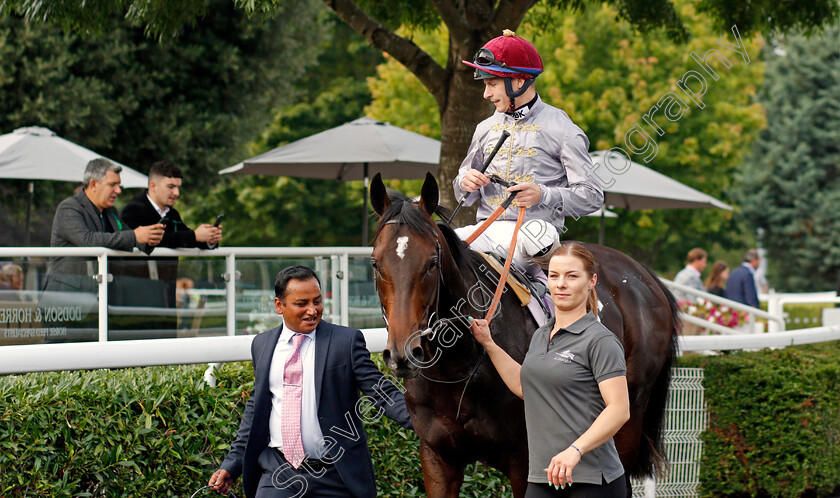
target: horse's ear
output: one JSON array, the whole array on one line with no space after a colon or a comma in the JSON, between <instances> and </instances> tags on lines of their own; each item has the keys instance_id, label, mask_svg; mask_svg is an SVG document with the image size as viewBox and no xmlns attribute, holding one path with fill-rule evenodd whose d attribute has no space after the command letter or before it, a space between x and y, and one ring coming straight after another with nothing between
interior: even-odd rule
<instances>
[{"instance_id":1,"label":"horse's ear","mask_svg":"<svg viewBox=\"0 0 840 498\"><path fill-rule=\"evenodd\" d=\"M425 180L421 190L420 205L431 217L437 208L439 201L439 190L437 182L433 175L431 173L427 172Z\"/></svg>"},{"instance_id":2,"label":"horse's ear","mask_svg":"<svg viewBox=\"0 0 840 498\"><path fill-rule=\"evenodd\" d=\"M370 189L370 196L371 204L375 212L381 217L385 210L390 204L390 200L381 177L381 173L377 173L371 182Z\"/></svg>"}]
</instances>

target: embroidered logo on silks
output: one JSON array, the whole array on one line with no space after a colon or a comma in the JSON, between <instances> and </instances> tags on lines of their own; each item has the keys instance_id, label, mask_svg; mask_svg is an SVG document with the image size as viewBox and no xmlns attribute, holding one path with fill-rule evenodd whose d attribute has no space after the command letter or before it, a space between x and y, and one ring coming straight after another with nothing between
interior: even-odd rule
<instances>
[{"instance_id":1,"label":"embroidered logo on silks","mask_svg":"<svg viewBox=\"0 0 840 498\"><path fill-rule=\"evenodd\" d=\"M555 360L564 362L565 363L571 363L574 358L574 354L569 350L566 350L555 354Z\"/></svg>"},{"instance_id":2,"label":"embroidered logo on silks","mask_svg":"<svg viewBox=\"0 0 840 498\"><path fill-rule=\"evenodd\" d=\"M407 247L409 239L407 236L400 236L397 240L397 246L396 250L397 256L402 260L405 256L405 251Z\"/></svg>"}]
</instances>

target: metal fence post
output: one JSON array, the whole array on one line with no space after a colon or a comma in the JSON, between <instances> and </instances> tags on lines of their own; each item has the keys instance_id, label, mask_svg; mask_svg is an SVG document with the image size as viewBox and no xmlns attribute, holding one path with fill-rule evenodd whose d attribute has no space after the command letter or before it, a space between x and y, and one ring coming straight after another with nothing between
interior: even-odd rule
<instances>
[{"instance_id":1,"label":"metal fence post","mask_svg":"<svg viewBox=\"0 0 840 498\"><path fill-rule=\"evenodd\" d=\"M106 253L103 253L98 256L98 273L96 277L98 285L98 295L99 299L98 306L98 328L99 342L108 342L108 284L110 280L108 272L108 257Z\"/></svg>"},{"instance_id":2,"label":"metal fence post","mask_svg":"<svg viewBox=\"0 0 840 498\"><path fill-rule=\"evenodd\" d=\"M340 308L341 318L340 325L346 326L350 326L349 317L349 282L350 278L349 265L349 256L347 252L345 252L340 255L340 269L341 273L340 288Z\"/></svg>"},{"instance_id":3,"label":"metal fence post","mask_svg":"<svg viewBox=\"0 0 840 498\"><path fill-rule=\"evenodd\" d=\"M236 281L238 277L236 269L236 260L234 254L229 254L225 257L226 267L224 278L226 282L225 288L227 336L234 336L236 332Z\"/></svg>"}]
</instances>

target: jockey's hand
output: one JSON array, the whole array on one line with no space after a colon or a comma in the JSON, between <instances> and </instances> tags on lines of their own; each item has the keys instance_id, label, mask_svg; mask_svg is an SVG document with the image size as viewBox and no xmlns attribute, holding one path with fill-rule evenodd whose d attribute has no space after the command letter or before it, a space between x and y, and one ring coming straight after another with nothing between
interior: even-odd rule
<instances>
[{"instance_id":1,"label":"jockey's hand","mask_svg":"<svg viewBox=\"0 0 840 498\"><path fill-rule=\"evenodd\" d=\"M510 193L515 191L519 192L514 200L517 206L522 207L530 207L538 203L541 198L541 189L540 185L532 183L520 183L507 189L507 192Z\"/></svg>"},{"instance_id":2,"label":"jockey's hand","mask_svg":"<svg viewBox=\"0 0 840 498\"><path fill-rule=\"evenodd\" d=\"M484 186L488 185L490 182L489 176L475 169L470 169L461 181L461 188L467 192L473 192Z\"/></svg>"}]
</instances>

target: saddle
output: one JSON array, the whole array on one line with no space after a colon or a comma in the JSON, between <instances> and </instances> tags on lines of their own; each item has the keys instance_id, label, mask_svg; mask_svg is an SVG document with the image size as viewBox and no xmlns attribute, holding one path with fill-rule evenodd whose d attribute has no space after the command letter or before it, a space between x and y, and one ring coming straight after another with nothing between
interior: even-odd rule
<instances>
[{"instance_id":1,"label":"saddle","mask_svg":"<svg viewBox=\"0 0 840 498\"><path fill-rule=\"evenodd\" d=\"M511 264L510 273L506 284L515 294L523 307L528 306L533 296L546 317L552 316L543 298L548 293L547 288L543 282L535 279L529 274L521 270L516 264ZM504 271L504 261L496 255L481 252L481 255L492 269L500 274Z\"/></svg>"}]
</instances>

